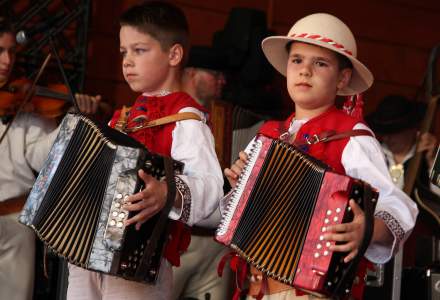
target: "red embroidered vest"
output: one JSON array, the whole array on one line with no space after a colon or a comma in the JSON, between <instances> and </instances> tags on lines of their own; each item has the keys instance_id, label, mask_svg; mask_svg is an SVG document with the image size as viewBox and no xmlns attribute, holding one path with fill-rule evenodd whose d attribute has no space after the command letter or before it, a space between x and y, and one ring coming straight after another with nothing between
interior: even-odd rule
<instances>
[{"instance_id":1,"label":"red embroidered vest","mask_svg":"<svg viewBox=\"0 0 440 300\"><path fill-rule=\"evenodd\" d=\"M300 129L296 135L295 141L300 143L306 140L306 138L313 138L314 134L318 135L323 132L333 130L339 133L352 130L355 124L364 122L363 121L348 115L335 107L333 107L320 115L307 121ZM310 146L305 150L307 153L331 166L337 173L346 174L341 162L342 153L349 140L348 137L326 143L318 143ZM287 131L294 116L294 113L284 121L268 121L260 128L259 133L263 134L272 138L279 138L279 136Z\"/></svg>"},{"instance_id":2,"label":"red embroidered vest","mask_svg":"<svg viewBox=\"0 0 440 300\"><path fill-rule=\"evenodd\" d=\"M193 107L201 111L206 112L206 110L187 94L182 92L176 92L165 96L155 97L151 97L139 96L131 108L127 123L127 128L138 125L133 119L141 115L147 116L147 120L153 120L177 113L183 108L188 107ZM172 136L172 132L175 127L175 123L172 123L144 129L134 132L128 134L146 146L151 152L166 156L171 156ZM191 236L189 227L183 223L178 221L173 221L170 230L170 238L167 243L165 250L165 257L173 266L180 266L180 254L185 252L190 242ZM120 115L120 110L116 110L110 123L110 127L114 127Z\"/></svg>"}]
</instances>

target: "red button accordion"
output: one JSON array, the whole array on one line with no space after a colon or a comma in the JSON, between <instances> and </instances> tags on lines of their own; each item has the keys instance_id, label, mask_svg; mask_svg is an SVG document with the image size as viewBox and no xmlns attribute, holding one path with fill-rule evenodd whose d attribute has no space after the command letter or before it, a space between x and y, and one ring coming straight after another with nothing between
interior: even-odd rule
<instances>
[{"instance_id":1,"label":"red button accordion","mask_svg":"<svg viewBox=\"0 0 440 300\"><path fill-rule=\"evenodd\" d=\"M311 293L322 295L346 294L351 288L354 276L353 268L357 266L343 263L344 253L333 252L328 249L335 242L323 241L326 226L352 221L353 215L348 204L349 199L353 199L363 207L367 204L366 217L369 221L370 231L367 235L368 243L371 237L373 212L378 195L367 183L330 171L328 166L301 151L296 147L281 141L259 136L252 145L246 164L233 191L225 213L216 234L217 240L233 249L243 258L267 276Z\"/></svg>"}]
</instances>

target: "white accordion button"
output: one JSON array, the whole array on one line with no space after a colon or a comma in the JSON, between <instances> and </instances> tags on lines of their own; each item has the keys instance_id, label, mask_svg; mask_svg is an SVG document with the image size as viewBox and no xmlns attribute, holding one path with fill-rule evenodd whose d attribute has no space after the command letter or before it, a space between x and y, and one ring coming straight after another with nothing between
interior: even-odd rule
<instances>
[{"instance_id":1,"label":"white accordion button","mask_svg":"<svg viewBox=\"0 0 440 300\"><path fill-rule=\"evenodd\" d=\"M341 208L336 208L336 213L340 213L341 212Z\"/></svg>"},{"instance_id":2,"label":"white accordion button","mask_svg":"<svg viewBox=\"0 0 440 300\"><path fill-rule=\"evenodd\" d=\"M324 256L326 256L330 253L327 251L328 250L324 251L323 255L324 253Z\"/></svg>"},{"instance_id":3,"label":"white accordion button","mask_svg":"<svg viewBox=\"0 0 440 300\"><path fill-rule=\"evenodd\" d=\"M114 204L115 208L120 208L121 206L122 205L118 202L117 202Z\"/></svg>"},{"instance_id":4,"label":"white accordion button","mask_svg":"<svg viewBox=\"0 0 440 300\"><path fill-rule=\"evenodd\" d=\"M336 222L338 221L338 217L334 217L333 221Z\"/></svg>"},{"instance_id":5,"label":"white accordion button","mask_svg":"<svg viewBox=\"0 0 440 300\"><path fill-rule=\"evenodd\" d=\"M319 249L323 248L322 247L322 245L321 244L317 244L316 248Z\"/></svg>"},{"instance_id":6,"label":"white accordion button","mask_svg":"<svg viewBox=\"0 0 440 300\"><path fill-rule=\"evenodd\" d=\"M109 226L115 226L116 225L116 221L115 220L111 220L109 224L111 225Z\"/></svg>"},{"instance_id":7,"label":"white accordion button","mask_svg":"<svg viewBox=\"0 0 440 300\"><path fill-rule=\"evenodd\" d=\"M314 255L315 258L319 258L320 255L317 251Z\"/></svg>"},{"instance_id":8,"label":"white accordion button","mask_svg":"<svg viewBox=\"0 0 440 300\"><path fill-rule=\"evenodd\" d=\"M331 242L326 242L326 246L329 247L331 246Z\"/></svg>"},{"instance_id":9,"label":"white accordion button","mask_svg":"<svg viewBox=\"0 0 440 300\"><path fill-rule=\"evenodd\" d=\"M327 210L326 214L327 212L327 215L331 215L332 213L332 211L331 210Z\"/></svg>"},{"instance_id":10,"label":"white accordion button","mask_svg":"<svg viewBox=\"0 0 440 300\"><path fill-rule=\"evenodd\" d=\"M123 225L124 224L120 221L118 222L117 223L117 227L121 228Z\"/></svg>"},{"instance_id":11,"label":"white accordion button","mask_svg":"<svg viewBox=\"0 0 440 300\"><path fill-rule=\"evenodd\" d=\"M123 195L119 193L119 194L116 195L117 200L118 199L122 199L122 197Z\"/></svg>"},{"instance_id":12,"label":"white accordion button","mask_svg":"<svg viewBox=\"0 0 440 300\"><path fill-rule=\"evenodd\" d=\"M324 237L321 235L319 238L320 241L323 241Z\"/></svg>"},{"instance_id":13,"label":"white accordion button","mask_svg":"<svg viewBox=\"0 0 440 300\"><path fill-rule=\"evenodd\" d=\"M117 217L118 216L118 212L117 211L113 211L112 214L113 217Z\"/></svg>"},{"instance_id":14,"label":"white accordion button","mask_svg":"<svg viewBox=\"0 0 440 300\"><path fill-rule=\"evenodd\" d=\"M125 217L125 213L120 213L119 216L119 218L123 219Z\"/></svg>"},{"instance_id":15,"label":"white accordion button","mask_svg":"<svg viewBox=\"0 0 440 300\"><path fill-rule=\"evenodd\" d=\"M329 219L325 218L324 223L327 224L329 223Z\"/></svg>"}]
</instances>

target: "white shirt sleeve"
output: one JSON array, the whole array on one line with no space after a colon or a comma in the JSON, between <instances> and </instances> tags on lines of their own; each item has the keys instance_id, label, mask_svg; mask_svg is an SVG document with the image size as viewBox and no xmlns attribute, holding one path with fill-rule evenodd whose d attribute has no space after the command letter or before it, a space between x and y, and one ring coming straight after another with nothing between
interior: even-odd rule
<instances>
[{"instance_id":1,"label":"white shirt sleeve","mask_svg":"<svg viewBox=\"0 0 440 300\"><path fill-rule=\"evenodd\" d=\"M360 179L368 183L379 191L379 197L375 211L375 216L383 220L394 236L394 241L392 245L382 245L375 243L371 243L365 254L366 258L375 263L383 263L389 260L392 256L403 244L414 226L418 212L417 205L401 190L393 184L386 165L385 158L379 143L375 138L368 136L356 136L350 138L342 154L341 162L345 169L347 175ZM359 122L353 129L369 129L368 127Z\"/></svg>"},{"instance_id":2,"label":"white shirt sleeve","mask_svg":"<svg viewBox=\"0 0 440 300\"><path fill-rule=\"evenodd\" d=\"M0 201L19 196L28 193L34 182L35 178L35 173L39 171L43 165L56 135L54 122L29 114L20 114L13 122L5 138L0 145L0 155L2 159L0 166ZM0 134L6 130L6 125L0 123Z\"/></svg>"},{"instance_id":3,"label":"white shirt sleeve","mask_svg":"<svg viewBox=\"0 0 440 300\"><path fill-rule=\"evenodd\" d=\"M213 136L210 129L206 124L206 117L204 113L194 108L187 107L180 110L179 112L193 112L197 114L201 117L202 121L192 120L187 120L176 122L176 126L172 133L172 140L171 155L173 159L180 161L184 163L183 175L179 175L177 179L178 190L182 197L183 203L182 209L177 209L173 208L169 216L172 219L179 219L189 225L192 225L208 217L218 208L219 202L223 195L223 177L221 168L216 155Z\"/></svg>"}]
</instances>

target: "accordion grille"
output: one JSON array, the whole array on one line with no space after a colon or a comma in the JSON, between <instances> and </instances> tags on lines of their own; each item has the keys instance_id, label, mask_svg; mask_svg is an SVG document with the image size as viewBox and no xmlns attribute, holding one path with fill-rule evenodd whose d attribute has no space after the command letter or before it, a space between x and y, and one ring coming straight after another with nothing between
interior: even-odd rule
<instances>
[{"instance_id":1,"label":"accordion grille","mask_svg":"<svg viewBox=\"0 0 440 300\"><path fill-rule=\"evenodd\" d=\"M287 283L292 283L293 281L311 220L325 170L323 166L317 163L296 148L278 141L274 141L269 149L265 160L249 198L248 204L244 210L231 243L232 247L256 267L270 276Z\"/></svg>"},{"instance_id":2,"label":"accordion grille","mask_svg":"<svg viewBox=\"0 0 440 300\"><path fill-rule=\"evenodd\" d=\"M39 236L52 250L68 259L72 263L85 267L87 263L99 219L101 205L105 195L107 181L110 174L114 157L115 149L103 135L95 125L86 119L81 119L78 123L46 193L33 223L35 230Z\"/></svg>"}]
</instances>

